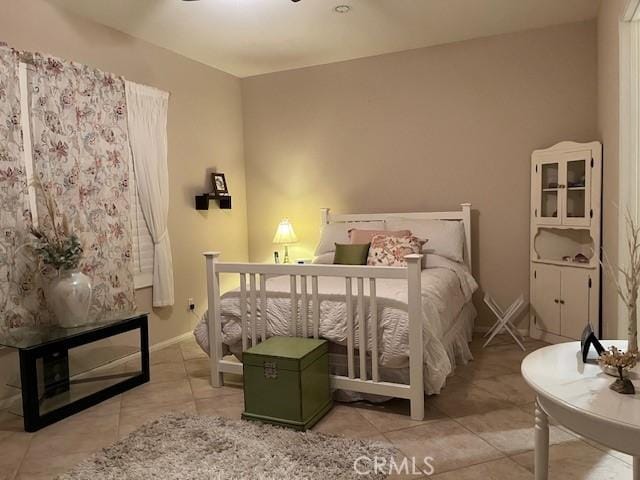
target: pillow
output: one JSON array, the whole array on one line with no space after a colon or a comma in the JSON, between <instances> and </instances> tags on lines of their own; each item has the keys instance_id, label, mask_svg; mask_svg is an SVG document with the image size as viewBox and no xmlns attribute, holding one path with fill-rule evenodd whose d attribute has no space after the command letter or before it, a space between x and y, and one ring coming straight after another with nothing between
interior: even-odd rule
<instances>
[{"instance_id":1,"label":"pillow","mask_svg":"<svg viewBox=\"0 0 640 480\"><path fill-rule=\"evenodd\" d=\"M325 253L334 252L336 243L345 244L350 244L348 232L351 229L358 227L375 230L385 230L385 223L382 221L370 221L368 222L346 222L331 223L323 225L320 239L315 252L315 256L320 256Z\"/></svg>"},{"instance_id":2,"label":"pillow","mask_svg":"<svg viewBox=\"0 0 640 480\"><path fill-rule=\"evenodd\" d=\"M336 250L333 264L348 265L366 265L367 262L370 244L369 243L363 244L340 244L336 243L335 246Z\"/></svg>"},{"instance_id":3,"label":"pillow","mask_svg":"<svg viewBox=\"0 0 640 480\"><path fill-rule=\"evenodd\" d=\"M383 230L367 230L355 228L349 230L348 235L349 233L350 243L355 244L359 244L370 243L372 239L375 235L400 236L409 236L412 232L408 230L389 231Z\"/></svg>"},{"instance_id":4,"label":"pillow","mask_svg":"<svg viewBox=\"0 0 640 480\"><path fill-rule=\"evenodd\" d=\"M423 246L423 253L427 253L436 254L450 259L459 263L464 261L463 255L465 240L464 224L460 221L432 220L418 220L402 218L396 218L387 220L387 227L391 230L410 229L413 235L423 239L428 239L428 245Z\"/></svg>"},{"instance_id":5,"label":"pillow","mask_svg":"<svg viewBox=\"0 0 640 480\"><path fill-rule=\"evenodd\" d=\"M333 264L334 262L335 252L329 252L317 256L313 259L312 263L315 264Z\"/></svg>"},{"instance_id":6,"label":"pillow","mask_svg":"<svg viewBox=\"0 0 640 480\"><path fill-rule=\"evenodd\" d=\"M420 254L424 241L412 235L398 237L382 235L375 235L372 240L367 259L367 265L378 266L406 266L407 262L404 258L405 255L414 254Z\"/></svg>"}]
</instances>

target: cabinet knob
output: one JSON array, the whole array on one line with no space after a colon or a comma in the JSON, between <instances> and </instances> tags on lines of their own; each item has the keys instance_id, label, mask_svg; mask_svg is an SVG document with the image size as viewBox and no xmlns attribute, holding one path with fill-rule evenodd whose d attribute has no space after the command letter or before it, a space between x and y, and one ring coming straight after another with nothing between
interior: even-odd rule
<instances>
[{"instance_id":1,"label":"cabinet knob","mask_svg":"<svg viewBox=\"0 0 640 480\"><path fill-rule=\"evenodd\" d=\"M557 303L555 304L559 303L559 300L558 299L554 299L554 303Z\"/></svg>"},{"instance_id":2,"label":"cabinet knob","mask_svg":"<svg viewBox=\"0 0 640 480\"><path fill-rule=\"evenodd\" d=\"M565 301L564 300L560 300L560 304L565 304Z\"/></svg>"}]
</instances>

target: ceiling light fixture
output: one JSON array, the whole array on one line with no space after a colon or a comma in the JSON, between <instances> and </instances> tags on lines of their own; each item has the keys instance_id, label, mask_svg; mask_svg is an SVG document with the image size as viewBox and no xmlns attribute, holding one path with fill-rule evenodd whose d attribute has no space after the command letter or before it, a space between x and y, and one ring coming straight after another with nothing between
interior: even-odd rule
<instances>
[{"instance_id":1,"label":"ceiling light fixture","mask_svg":"<svg viewBox=\"0 0 640 480\"><path fill-rule=\"evenodd\" d=\"M351 6L347 5L339 5L333 8L336 13L340 13L342 14L347 13L351 10Z\"/></svg>"}]
</instances>

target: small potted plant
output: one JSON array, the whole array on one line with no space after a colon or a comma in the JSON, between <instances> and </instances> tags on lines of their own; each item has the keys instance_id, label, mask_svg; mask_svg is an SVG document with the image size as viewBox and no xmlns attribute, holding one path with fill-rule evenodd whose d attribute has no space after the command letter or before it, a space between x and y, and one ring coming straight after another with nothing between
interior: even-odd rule
<instances>
[{"instance_id":1,"label":"small potted plant","mask_svg":"<svg viewBox=\"0 0 640 480\"><path fill-rule=\"evenodd\" d=\"M48 225L30 228L34 239L32 246L34 251L44 266L55 271L55 276L50 282L46 291L47 302L55 315L59 325L65 328L72 328L88 323L88 315L92 297L92 287L90 278L79 270L79 266L83 251L79 238L71 229L65 213L60 213L54 200L40 183L36 182L46 206Z\"/></svg>"},{"instance_id":2,"label":"small potted plant","mask_svg":"<svg viewBox=\"0 0 640 480\"><path fill-rule=\"evenodd\" d=\"M637 360L637 354L630 352L623 352L619 350L614 346L611 346L608 351L604 352L599 358L599 363L604 370L612 369L617 372L618 379L610 385L610 389L622 394L635 394L635 389L633 384L630 379L625 376L627 372L636 366Z\"/></svg>"}]
</instances>

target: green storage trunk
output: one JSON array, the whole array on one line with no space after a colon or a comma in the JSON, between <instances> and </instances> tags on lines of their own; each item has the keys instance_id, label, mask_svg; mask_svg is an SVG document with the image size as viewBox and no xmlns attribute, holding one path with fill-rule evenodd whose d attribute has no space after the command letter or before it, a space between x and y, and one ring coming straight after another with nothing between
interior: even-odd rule
<instances>
[{"instance_id":1,"label":"green storage trunk","mask_svg":"<svg viewBox=\"0 0 640 480\"><path fill-rule=\"evenodd\" d=\"M243 353L243 374L245 410L241 418L261 421L305 431L319 421L332 406L330 387L328 353L328 342L324 340L288 337L272 337Z\"/></svg>"}]
</instances>

